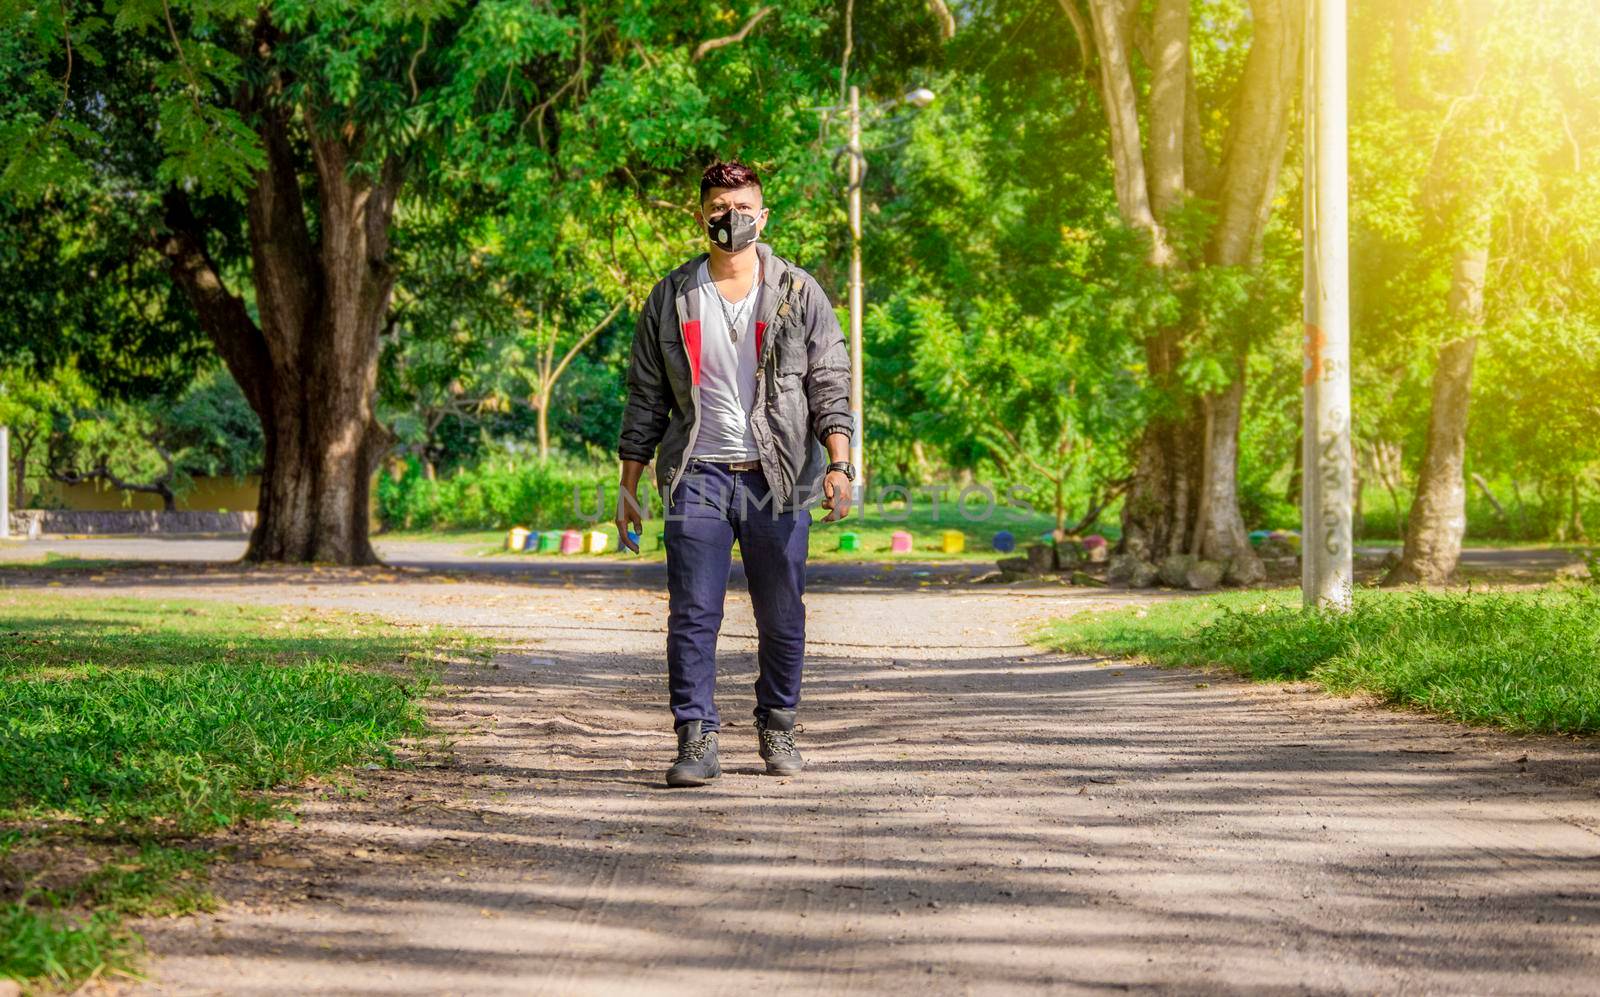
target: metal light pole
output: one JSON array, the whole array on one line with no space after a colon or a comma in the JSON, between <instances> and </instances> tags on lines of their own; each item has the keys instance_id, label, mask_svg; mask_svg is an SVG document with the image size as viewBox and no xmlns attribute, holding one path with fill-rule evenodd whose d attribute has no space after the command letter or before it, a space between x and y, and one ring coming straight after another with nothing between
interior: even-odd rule
<instances>
[{"instance_id":1,"label":"metal light pole","mask_svg":"<svg viewBox=\"0 0 1600 997\"><path fill-rule=\"evenodd\" d=\"M1353 589L1352 458L1350 432L1347 43L1346 0L1310 0L1307 6L1305 98L1304 348L1302 588L1305 606L1349 609Z\"/></svg>"},{"instance_id":2,"label":"metal light pole","mask_svg":"<svg viewBox=\"0 0 1600 997\"><path fill-rule=\"evenodd\" d=\"M857 499L864 502L866 482L864 460L864 392L862 334L864 292L863 288L861 246L861 188L863 176L863 157L861 143L861 126L858 87L851 85L848 94L848 135L847 154L849 161L848 212L851 237L851 250L849 274L849 342L851 358L851 406L853 429L851 440L851 463L856 466Z\"/></svg>"},{"instance_id":3,"label":"metal light pole","mask_svg":"<svg viewBox=\"0 0 1600 997\"><path fill-rule=\"evenodd\" d=\"M857 469L856 498L859 502L865 498L866 477L864 461L864 370L862 340L864 293L861 249L862 231L861 208L861 188L866 168L861 139L861 115L858 87L851 85L848 90L848 102L844 108L848 117L848 140L844 151L848 157L848 209L851 238L851 252L849 278L849 342L851 358L851 404L853 427L851 447L851 462ZM902 96L873 106L870 110L876 110L902 103L921 109L930 105L935 98L933 91L920 86ZM836 107L814 109L825 113L840 110Z\"/></svg>"}]
</instances>

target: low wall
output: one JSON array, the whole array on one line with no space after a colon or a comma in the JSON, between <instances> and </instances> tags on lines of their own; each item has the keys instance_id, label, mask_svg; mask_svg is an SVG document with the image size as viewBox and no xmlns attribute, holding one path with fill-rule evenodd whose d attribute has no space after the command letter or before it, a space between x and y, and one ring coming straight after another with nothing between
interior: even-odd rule
<instances>
[{"instance_id":1,"label":"low wall","mask_svg":"<svg viewBox=\"0 0 1600 997\"><path fill-rule=\"evenodd\" d=\"M103 535L154 534L245 534L254 528L257 516L255 511L237 512L217 512L186 510L170 512L125 509L116 511L94 510L20 510L12 514L12 536L17 537L34 537L44 534Z\"/></svg>"}]
</instances>

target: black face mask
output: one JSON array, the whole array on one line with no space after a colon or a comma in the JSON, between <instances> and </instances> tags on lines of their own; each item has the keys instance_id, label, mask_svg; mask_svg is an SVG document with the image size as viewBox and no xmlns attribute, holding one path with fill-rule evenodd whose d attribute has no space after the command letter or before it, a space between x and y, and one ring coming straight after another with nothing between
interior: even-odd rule
<instances>
[{"instance_id":1,"label":"black face mask","mask_svg":"<svg viewBox=\"0 0 1600 997\"><path fill-rule=\"evenodd\" d=\"M753 243L757 239L756 217L733 209L706 218L708 236L714 245L727 252L739 252Z\"/></svg>"}]
</instances>

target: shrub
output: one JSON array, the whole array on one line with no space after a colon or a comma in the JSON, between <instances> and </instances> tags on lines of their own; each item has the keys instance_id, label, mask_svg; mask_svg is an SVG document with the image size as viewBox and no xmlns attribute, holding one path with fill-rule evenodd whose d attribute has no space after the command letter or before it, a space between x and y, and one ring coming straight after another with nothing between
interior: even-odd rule
<instances>
[{"instance_id":1,"label":"shrub","mask_svg":"<svg viewBox=\"0 0 1600 997\"><path fill-rule=\"evenodd\" d=\"M427 480L419 461L408 459L400 476L381 475L377 490L378 516L385 529L406 530L435 529L503 529L515 525L533 525L542 528L581 527L596 517L609 522L616 494L614 469L584 460L555 456L542 461L534 457L510 458L500 455L458 470L446 479Z\"/></svg>"}]
</instances>

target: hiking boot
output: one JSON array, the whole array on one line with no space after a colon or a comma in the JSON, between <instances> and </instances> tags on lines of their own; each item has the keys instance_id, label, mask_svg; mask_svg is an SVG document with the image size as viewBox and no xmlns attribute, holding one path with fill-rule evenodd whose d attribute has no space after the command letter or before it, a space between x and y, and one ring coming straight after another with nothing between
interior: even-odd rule
<instances>
[{"instance_id":1,"label":"hiking boot","mask_svg":"<svg viewBox=\"0 0 1600 997\"><path fill-rule=\"evenodd\" d=\"M702 733L702 721L692 721L683 724L677 728L678 754L675 762L666 773L666 784L671 787L685 787L702 786L720 775L720 765L717 746L718 734L713 730Z\"/></svg>"},{"instance_id":2,"label":"hiking boot","mask_svg":"<svg viewBox=\"0 0 1600 997\"><path fill-rule=\"evenodd\" d=\"M794 739L795 721L795 710L771 709L764 718L758 717L756 721L760 754L765 762L767 774L778 776L791 776L799 774L805 765Z\"/></svg>"}]
</instances>

